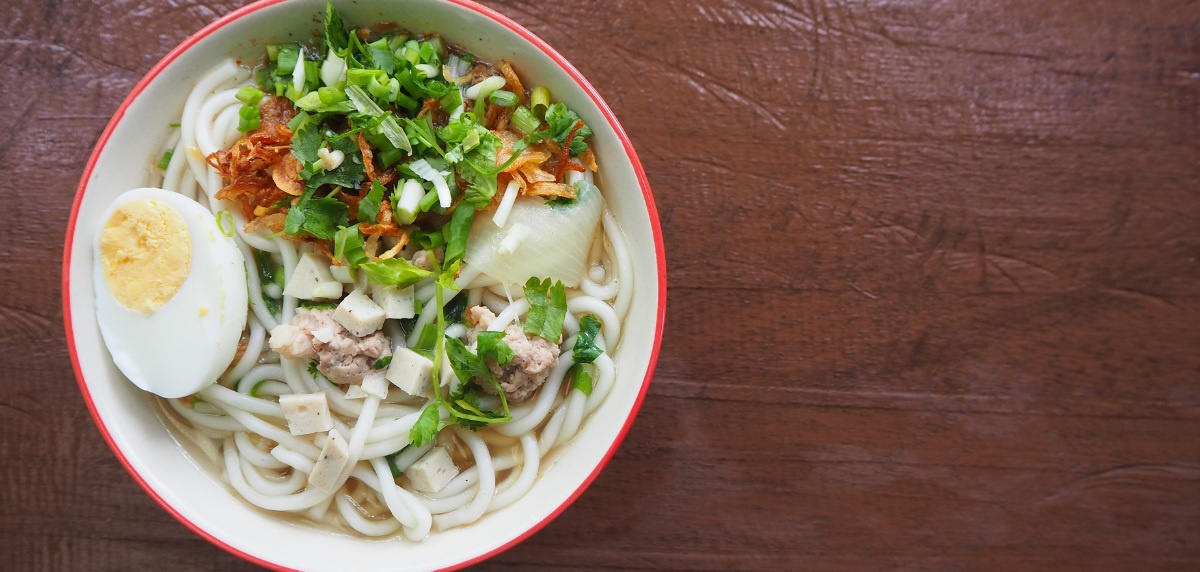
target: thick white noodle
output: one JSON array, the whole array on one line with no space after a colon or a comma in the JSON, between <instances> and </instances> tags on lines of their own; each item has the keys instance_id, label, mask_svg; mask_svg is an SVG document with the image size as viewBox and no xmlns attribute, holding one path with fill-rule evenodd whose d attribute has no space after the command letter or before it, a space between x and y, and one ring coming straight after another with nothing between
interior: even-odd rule
<instances>
[{"instance_id":1,"label":"thick white noodle","mask_svg":"<svg viewBox=\"0 0 1200 572\"><path fill-rule=\"evenodd\" d=\"M539 471L540 455L537 441L532 433L526 433L521 436L521 442L523 455L520 472L515 483L496 494L488 508L489 511L495 511L510 505L525 495L533 485Z\"/></svg>"},{"instance_id":2,"label":"thick white noodle","mask_svg":"<svg viewBox=\"0 0 1200 572\"><path fill-rule=\"evenodd\" d=\"M586 396L580 391L576 389L571 389L570 395L566 401L566 413L561 431L555 442L556 445L560 445L568 441L575 436L582 420L584 407L586 402Z\"/></svg>"},{"instance_id":3,"label":"thick white noodle","mask_svg":"<svg viewBox=\"0 0 1200 572\"><path fill-rule=\"evenodd\" d=\"M267 380L275 380L280 381L284 379L284 375L283 368L277 364L260 364L248 372L239 380L237 388L240 393L249 394L258 383Z\"/></svg>"},{"instance_id":4,"label":"thick white noodle","mask_svg":"<svg viewBox=\"0 0 1200 572\"><path fill-rule=\"evenodd\" d=\"M270 455L270 451L260 448L252 443L248 433L244 431L239 431L234 434L234 440L237 445L239 453L244 459L258 467L269 469L283 469L289 466Z\"/></svg>"},{"instance_id":5,"label":"thick white noodle","mask_svg":"<svg viewBox=\"0 0 1200 572\"><path fill-rule=\"evenodd\" d=\"M248 294L250 309L259 323L267 331L273 330L279 323L269 311L264 301L257 263L248 245L241 241L236 241L242 254L246 272Z\"/></svg>"},{"instance_id":6,"label":"thick white noodle","mask_svg":"<svg viewBox=\"0 0 1200 572\"><path fill-rule=\"evenodd\" d=\"M249 339L240 359L236 363L221 379L221 385L231 385L244 376L256 366L258 357L262 352L265 339L265 330L258 320L253 317L247 320L249 329Z\"/></svg>"},{"instance_id":7,"label":"thick white noodle","mask_svg":"<svg viewBox=\"0 0 1200 572\"><path fill-rule=\"evenodd\" d=\"M306 483L306 478L302 473L294 472L282 477L277 475L273 476L264 475L261 468L254 465L250 462L239 447L239 454L241 458L241 467L243 475L249 485L261 494L275 496L292 494L304 487Z\"/></svg>"},{"instance_id":8,"label":"thick white noodle","mask_svg":"<svg viewBox=\"0 0 1200 572\"><path fill-rule=\"evenodd\" d=\"M602 218L602 224L605 232L612 244L618 270L616 279L621 281L618 293L613 307L619 319L623 321L629 309L635 285L627 244L618 224L612 214L606 210Z\"/></svg>"},{"instance_id":9,"label":"thick white noodle","mask_svg":"<svg viewBox=\"0 0 1200 572\"><path fill-rule=\"evenodd\" d=\"M336 494L335 503L340 515L351 528L366 536L386 536L394 533L401 528L401 523L393 518L377 521L368 519L362 516L346 494Z\"/></svg>"}]
</instances>

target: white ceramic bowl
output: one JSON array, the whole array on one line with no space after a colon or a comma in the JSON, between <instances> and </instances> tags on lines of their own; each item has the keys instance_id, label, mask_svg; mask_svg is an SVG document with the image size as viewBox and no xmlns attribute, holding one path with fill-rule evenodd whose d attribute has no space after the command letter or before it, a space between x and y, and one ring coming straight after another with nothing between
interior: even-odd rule
<instances>
[{"instance_id":1,"label":"white ceramic bowl","mask_svg":"<svg viewBox=\"0 0 1200 572\"><path fill-rule=\"evenodd\" d=\"M308 39L319 26L325 0L264 1L237 10L196 33L164 57L134 88L103 132L87 164L75 198L66 235L63 276L64 316L68 343L81 392L104 438L137 482L176 519L220 547L253 562L279 569L348 570L457 568L486 559L525 539L566 508L594 480L629 428L649 384L661 338L666 290L662 237L649 185L629 140L606 104L577 70L547 44L505 16L466 0L396 0L335 3L349 23L392 21L414 31L433 31L489 60L509 59L530 85L545 85L593 128L603 190L630 243L636 282L635 293L618 356L618 376L612 393L553 464L545 468L531 492L515 504L488 515L475 524L432 535L422 543L362 540L285 522L247 505L187 455L152 410L150 396L129 383L116 369L102 343L95 318L91 243L99 224L99 214L120 192L150 183L149 165L165 144L168 123L176 121L193 82L223 58L259 59L264 43Z\"/></svg>"}]
</instances>

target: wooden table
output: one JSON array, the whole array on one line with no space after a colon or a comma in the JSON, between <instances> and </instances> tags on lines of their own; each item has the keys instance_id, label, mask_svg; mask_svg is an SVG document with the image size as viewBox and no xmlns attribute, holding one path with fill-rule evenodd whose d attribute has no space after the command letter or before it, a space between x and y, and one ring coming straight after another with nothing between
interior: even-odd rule
<instances>
[{"instance_id":1,"label":"wooden table","mask_svg":"<svg viewBox=\"0 0 1200 572\"><path fill-rule=\"evenodd\" d=\"M661 214L670 272L667 327L656 375L637 422L606 471L575 504L540 533L479 569L620 568L769 569L1200 569L1200 4L1183 0L699 1L675 0L525 2L487 1L540 35L574 62L608 100L642 156ZM0 273L7 285L0 311L4 390L0 394L0 567L9 570L238 570L253 568L189 532L145 496L102 442L76 388L63 339L59 264L67 213L85 158L111 114L141 75L184 37L240 4L236 1L150 3L9 1L0 8L0 127L4 133Z\"/></svg>"}]
</instances>

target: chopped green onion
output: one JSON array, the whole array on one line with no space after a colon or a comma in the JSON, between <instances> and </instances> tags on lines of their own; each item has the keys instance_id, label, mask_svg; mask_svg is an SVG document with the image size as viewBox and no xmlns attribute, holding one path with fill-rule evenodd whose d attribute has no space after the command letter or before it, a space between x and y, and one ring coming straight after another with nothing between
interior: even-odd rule
<instances>
[{"instance_id":1,"label":"chopped green onion","mask_svg":"<svg viewBox=\"0 0 1200 572\"><path fill-rule=\"evenodd\" d=\"M317 89L316 93L318 93L320 100L323 105L329 105L348 100L344 90L331 87L322 87Z\"/></svg>"},{"instance_id":2,"label":"chopped green onion","mask_svg":"<svg viewBox=\"0 0 1200 572\"><path fill-rule=\"evenodd\" d=\"M239 110L239 119L238 130L243 133L249 132L259 128L260 124L260 113L257 107L245 105Z\"/></svg>"},{"instance_id":3,"label":"chopped green onion","mask_svg":"<svg viewBox=\"0 0 1200 572\"><path fill-rule=\"evenodd\" d=\"M174 150L168 147L163 153L160 159L157 164L157 168L161 170L166 170L170 163Z\"/></svg>"},{"instance_id":4,"label":"chopped green onion","mask_svg":"<svg viewBox=\"0 0 1200 572\"><path fill-rule=\"evenodd\" d=\"M223 210L216 213L215 218L219 231L224 235L232 238L234 235L235 224L232 214L228 211ZM228 228L224 222L227 218L228 222Z\"/></svg>"},{"instance_id":5,"label":"chopped green onion","mask_svg":"<svg viewBox=\"0 0 1200 572\"><path fill-rule=\"evenodd\" d=\"M425 159L418 159L408 165L414 174L433 184L438 195L438 199L439 203L442 208L450 208L452 201L450 190L443 174L435 168Z\"/></svg>"},{"instance_id":6,"label":"chopped green onion","mask_svg":"<svg viewBox=\"0 0 1200 572\"><path fill-rule=\"evenodd\" d=\"M300 130L300 128L308 124L311 117L308 113L301 111L291 120L287 124L288 129L294 133Z\"/></svg>"},{"instance_id":7,"label":"chopped green onion","mask_svg":"<svg viewBox=\"0 0 1200 572\"><path fill-rule=\"evenodd\" d=\"M255 87L250 85L245 85L236 94L235 98L247 105L257 105L263 97L264 93Z\"/></svg>"},{"instance_id":8,"label":"chopped green onion","mask_svg":"<svg viewBox=\"0 0 1200 572\"><path fill-rule=\"evenodd\" d=\"M323 105L318 91L312 91L294 101L295 105L301 109L307 111L315 111Z\"/></svg>"},{"instance_id":9,"label":"chopped green onion","mask_svg":"<svg viewBox=\"0 0 1200 572\"><path fill-rule=\"evenodd\" d=\"M515 107L519 102L517 95L512 92L504 90L497 90L489 94L488 98L490 102L501 107Z\"/></svg>"},{"instance_id":10,"label":"chopped green onion","mask_svg":"<svg viewBox=\"0 0 1200 572\"><path fill-rule=\"evenodd\" d=\"M385 456L389 468L394 480L404 475L404 471L400 470L396 463L396 457L401 453L399 452Z\"/></svg>"},{"instance_id":11,"label":"chopped green onion","mask_svg":"<svg viewBox=\"0 0 1200 572\"><path fill-rule=\"evenodd\" d=\"M456 89L452 89L444 96L440 100L441 108L448 113L452 112L463 105L462 95L460 90Z\"/></svg>"},{"instance_id":12,"label":"chopped green onion","mask_svg":"<svg viewBox=\"0 0 1200 572\"><path fill-rule=\"evenodd\" d=\"M428 212L436 204L438 204L438 194L435 188L434 190L430 190L419 200L419 208L421 212Z\"/></svg>"},{"instance_id":13,"label":"chopped green onion","mask_svg":"<svg viewBox=\"0 0 1200 572\"><path fill-rule=\"evenodd\" d=\"M408 179L403 181L398 192L398 196L395 200L395 212L397 221L401 224L407 225L413 223L419 211L420 202L424 194L424 190L421 184L414 179Z\"/></svg>"},{"instance_id":14,"label":"chopped green onion","mask_svg":"<svg viewBox=\"0 0 1200 572\"><path fill-rule=\"evenodd\" d=\"M298 47L294 45L277 46L277 62L276 73L281 76L292 74L298 61L300 61L300 51Z\"/></svg>"},{"instance_id":15,"label":"chopped green onion","mask_svg":"<svg viewBox=\"0 0 1200 572\"><path fill-rule=\"evenodd\" d=\"M513 113L510 120L511 125L527 136L537 131L541 123L530 109L520 105Z\"/></svg>"},{"instance_id":16,"label":"chopped green onion","mask_svg":"<svg viewBox=\"0 0 1200 572\"><path fill-rule=\"evenodd\" d=\"M536 117L542 117L550 103L550 93L547 87L543 86L537 86L532 92L530 98L530 106L531 110Z\"/></svg>"},{"instance_id":17,"label":"chopped green onion","mask_svg":"<svg viewBox=\"0 0 1200 572\"><path fill-rule=\"evenodd\" d=\"M404 156L406 152L400 149L391 148L377 153L376 156L382 163L385 168L389 168L401 160Z\"/></svg>"}]
</instances>

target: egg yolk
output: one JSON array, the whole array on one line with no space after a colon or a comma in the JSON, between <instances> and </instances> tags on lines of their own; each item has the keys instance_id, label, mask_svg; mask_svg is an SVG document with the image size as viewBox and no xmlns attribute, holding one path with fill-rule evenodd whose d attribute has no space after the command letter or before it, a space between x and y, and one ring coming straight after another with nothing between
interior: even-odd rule
<instances>
[{"instance_id":1,"label":"egg yolk","mask_svg":"<svg viewBox=\"0 0 1200 572\"><path fill-rule=\"evenodd\" d=\"M117 208L102 229L99 243L100 256L104 279L114 298L127 308L145 314L153 313L176 294L189 274L191 259L191 246L186 223L179 213L169 206L150 199L127 202Z\"/></svg>"}]
</instances>

